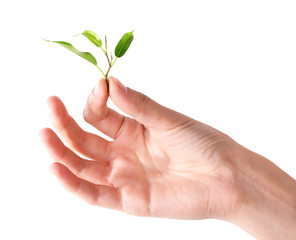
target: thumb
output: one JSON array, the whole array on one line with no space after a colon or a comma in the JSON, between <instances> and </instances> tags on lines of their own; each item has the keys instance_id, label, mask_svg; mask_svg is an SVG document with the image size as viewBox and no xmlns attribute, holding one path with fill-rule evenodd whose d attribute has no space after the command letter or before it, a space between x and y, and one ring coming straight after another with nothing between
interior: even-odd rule
<instances>
[{"instance_id":1,"label":"thumb","mask_svg":"<svg viewBox=\"0 0 296 240\"><path fill-rule=\"evenodd\" d=\"M184 123L189 121L189 118L181 114L163 106L148 97L140 92L134 90L126 87L117 79L113 77L109 77L110 97L113 103L123 111L132 117L140 123L148 127L161 130L165 130L172 129Z\"/></svg>"}]
</instances>

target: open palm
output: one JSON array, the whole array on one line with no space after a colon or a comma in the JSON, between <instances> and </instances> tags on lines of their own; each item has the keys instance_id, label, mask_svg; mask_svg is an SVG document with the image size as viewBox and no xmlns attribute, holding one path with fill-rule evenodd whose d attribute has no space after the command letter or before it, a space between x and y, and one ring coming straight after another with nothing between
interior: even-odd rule
<instances>
[{"instance_id":1,"label":"open palm","mask_svg":"<svg viewBox=\"0 0 296 240\"><path fill-rule=\"evenodd\" d=\"M51 129L44 129L40 135L55 162L52 166L52 170L66 188L80 197L93 204L126 212L134 215L164 217L184 219L219 218L225 219L239 207L240 201L235 180L234 168L235 164L229 160L229 149L239 147L234 141L224 134L211 127L162 106L140 93L125 87L116 79L110 77L110 97L117 106L133 118L122 115L107 106L107 86L103 78L90 95L84 111L84 117L86 121L114 140L110 141L94 134L83 131L69 114L60 99L51 96L48 101L52 116L53 125L62 138L63 143Z\"/></svg>"}]
</instances>

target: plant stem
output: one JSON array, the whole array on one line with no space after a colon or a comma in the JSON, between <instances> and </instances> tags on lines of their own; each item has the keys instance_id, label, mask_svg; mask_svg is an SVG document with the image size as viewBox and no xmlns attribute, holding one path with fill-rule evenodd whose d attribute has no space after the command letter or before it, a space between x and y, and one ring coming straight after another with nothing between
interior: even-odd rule
<instances>
[{"instance_id":1,"label":"plant stem","mask_svg":"<svg viewBox=\"0 0 296 240\"><path fill-rule=\"evenodd\" d=\"M117 59L117 56L116 58L113 62L113 63L110 62L108 56L107 56L109 64L109 67L106 74L106 79L108 76L108 74L112 66L113 66Z\"/></svg>"},{"instance_id":2,"label":"plant stem","mask_svg":"<svg viewBox=\"0 0 296 240\"><path fill-rule=\"evenodd\" d=\"M95 65L100 71L102 73L104 77L105 79L106 77L106 76L100 68L96 65Z\"/></svg>"},{"instance_id":3,"label":"plant stem","mask_svg":"<svg viewBox=\"0 0 296 240\"><path fill-rule=\"evenodd\" d=\"M112 67L118 58L117 56L111 65L111 67Z\"/></svg>"},{"instance_id":4,"label":"plant stem","mask_svg":"<svg viewBox=\"0 0 296 240\"><path fill-rule=\"evenodd\" d=\"M105 49L102 48L102 46L100 47L101 49L104 53L107 59L108 63L109 66L107 71L106 74L103 73L101 69L97 66L98 69L100 70L104 77L107 85L108 92L109 94L109 88L108 75L112 66L113 66L117 59L117 56L116 58L112 63L112 52L111 55L111 62L107 52L107 39L105 35Z\"/></svg>"},{"instance_id":5,"label":"plant stem","mask_svg":"<svg viewBox=\"0 0 296 240\"><path fill-rule=\"evenodd\" d=\"M108 55L106 51L105 54L106 55L109 66L111 66L111 63Z\"/></svg>"}]
</instances>

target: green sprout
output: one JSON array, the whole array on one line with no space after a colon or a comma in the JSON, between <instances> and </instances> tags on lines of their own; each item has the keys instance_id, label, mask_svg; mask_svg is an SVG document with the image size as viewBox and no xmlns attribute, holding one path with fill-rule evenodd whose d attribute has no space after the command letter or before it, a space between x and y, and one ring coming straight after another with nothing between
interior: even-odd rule
<instances>
[{"instance_id":1,"label":"green sprout","mask_svg":"<svg viewBox=\"0 0 296 240\"><path fill-rule=\"evenodd\" d=\"M114 59L111 51L110 58L107 52L107 39L105 35L105 48L102 47L102 41L98 35L94 32L90 30L86 30L80 34L75 35L75 36L82 35L86 37L91 42L96 46L102 50L106 57L108 62L108 68L105 74L97 64L97 60L96 59L91 53L87 52L82 52L78 50L71 44L67 42L61 41L52 41L44 39L46 41L55 43L67 49L81 57L93 64L98 68L103 75L106 81L109 90L108 77L108 75L112 66L113 66L117 59L121 57L125 54L133 40L134 36L133 35L134 30L130 32L124 34L117 44L116 48L115 49L114 54L116 58Z\"/></svg>"}]
</instances>

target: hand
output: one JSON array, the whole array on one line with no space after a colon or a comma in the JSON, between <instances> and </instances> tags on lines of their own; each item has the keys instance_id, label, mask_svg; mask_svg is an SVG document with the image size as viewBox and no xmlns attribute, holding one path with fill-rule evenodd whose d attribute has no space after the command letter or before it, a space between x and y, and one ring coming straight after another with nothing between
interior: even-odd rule
<instances>
[{"instance_id":1,"label":"hand","mask_svg":"<svg viewBox=\"0 0 296 240\"><path fill-rule=\"evenodd\" d=\"M134 118L126 117L107 107L106 103L108 98L107 87L104 78L100 81L98 86L90 93L84 112L85 120L107 136L111 137L115 141L108 141L96 135L83 131L69 115L61 100L56 97L49 97L48 102L51 112L53 125L68 147L67 148L51 129L44 129L40 134L55 163L51 166L54 173L66 188L92 204L123 211L135 215L189 219L212 218L226 218L240 206L240 199L238 188L229 155L229 151L236 143L224 134L208 126L162 106L140 93L125 87L116 79L109 78L110 96L113 102L122 110ZM81 157L75 153L83 154L87 159Z\"/></svg>"},{"instance_id":2,"label":"hand","mask_svg":"<svg viewBox=\"0 0 296 240\"><path fill-rule=\"evenodd\" d=\"M56 97L49 97L48 102L51 112L53 125L63 140L63 143L52 130L47 128L41 131L40 135L53 159L52 171L67 189L92 204L122 211L135 215L187 219L217 218L229 221L241 227L258 239L295 239L296 233L296 181L267 159L243 147L226 135L211 127L160 105L142 94L124 86L114 78L109 78L110 98L121 110L133 118L125 116L107 107L108 94L105 80L101 79L98 86L90 93L84 112L85 120L114 141L109 141L97 135L83 131L69 114L60 99Z\"/></svg>"}]
</instances>

